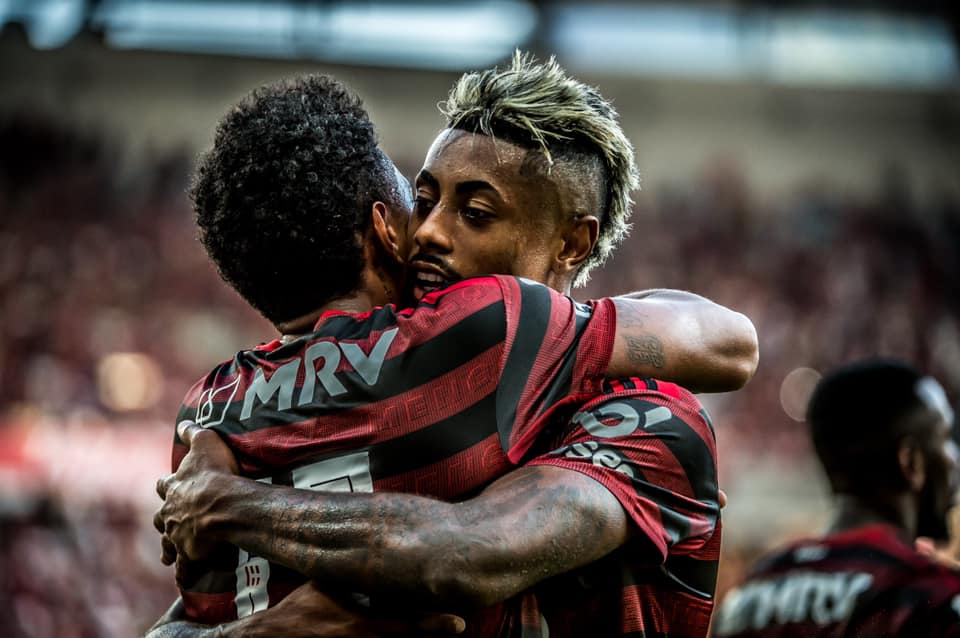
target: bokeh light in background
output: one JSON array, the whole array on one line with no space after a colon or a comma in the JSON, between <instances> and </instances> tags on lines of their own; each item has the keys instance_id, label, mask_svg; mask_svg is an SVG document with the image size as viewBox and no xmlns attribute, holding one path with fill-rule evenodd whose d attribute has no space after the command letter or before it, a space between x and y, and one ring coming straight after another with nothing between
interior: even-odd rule
<instances>
[{"instance_id":1,"label":"bokeh light in background","mask_svg":"<svg viewBox=\"0 0 960 638\"><path fill-rule=\"evenodd\" d=\"M97 366L97 380L100 400L106 408L115 412L124 412L148 409L156 405L163 393L163 381L161 369L147 354L118 352L107 355L101 359Z\"/></svg>"},{"instance_id":2,"label":"bokeh light in background","mask_svg":"<svg viewBox=\"0 0 960 638\"><path fill-rule=\"evenodd\" d=\"M785 413L792 419L799 422L806 421L806 408L810 397L815 387L822 375L814 369L800 367L787 374L781 385L779 394L781 405Z\"/></svg>"},{"instance_id":3,"label":"bokeh light in background","mask_svg":"<svg viewBox=\"0 0 960 638\"><path fill-rule=\"evenodd\" d=\"M760 550L787 537L812 533L828 515L824 486L806 440L805 401L821 373L846 360L876 354L910 359L942 381L952 402L960 392L960 107L955 12L938 11L938 2L536 2L493 0L478 3L129 0L0 0L0 349L0 587L11 604L0 609L0 625L12 636L54 636L80 625L82 635L134 636L159 615L173 597L172 572L158 565L159 542L150 525L155 478L169 466L174 417L185 390L217 361L273 336L273 328L222 285L197 244L185 192L194 155L210 142L216 121L229 105L256 85L303 71L329 71L355 88L370 110L387 151L408 175L415 173L442 120L435 106L461 71L504 60L516 45L549 55L614 100L637 151L644 189L635 194L634 232L579 298L664 286L693 290L749 314L759 330L762 360L756 377L742 393L702 397L717 426L721 482L731 498L725 517L722 590ZM102 584L103 597L87 597L89 581Z\"/></svg>"}]
</instances>

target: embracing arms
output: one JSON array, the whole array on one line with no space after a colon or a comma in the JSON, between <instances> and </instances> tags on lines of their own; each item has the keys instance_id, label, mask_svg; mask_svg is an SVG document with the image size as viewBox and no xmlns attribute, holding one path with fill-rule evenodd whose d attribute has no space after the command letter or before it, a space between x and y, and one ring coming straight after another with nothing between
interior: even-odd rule
<instances>
[{"instance_id":1,"label":"embracing arms","mask_svg":"<svg viewBox=\"0 0 960 638\"><path fill-rule=\"evenodd\" d=\"M224 541L294 569L336 590L397 595L426 607L475 608L498 602L548 577L594 561L624 543L630 532L628 519L618 500L600 483L579 473L550 466L522 467L494 483L478 497L461 503L449 503L407 494L342 494L317 492L267 485L219 471L192 471L188 480L171 475L157 487L166 500L156 522L183 557L201 558L211 545ZM206 455L210 448L223 445L215 433L197 428L184 433L196 452ZM164 560L173 561L176 552L168 542Z\"/></svg>"}]
</instances>

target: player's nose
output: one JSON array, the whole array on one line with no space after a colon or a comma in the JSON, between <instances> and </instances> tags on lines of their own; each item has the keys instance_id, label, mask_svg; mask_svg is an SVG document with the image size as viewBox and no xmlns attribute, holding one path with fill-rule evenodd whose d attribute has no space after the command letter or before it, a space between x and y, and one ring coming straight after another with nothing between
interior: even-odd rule
<instances>
[{"instance_id":1,"label":"player's nose","mask_svg":"<svg viewBox=\"0 0 960 638\"><path fill-rule=\"evenodd\" d=\"M414 241L419 250L425 253L450 253L453 247L452 232L450 226L451 216L438 204L423 218L419 222L413 236Z\"/></svg>"}]
</instances>

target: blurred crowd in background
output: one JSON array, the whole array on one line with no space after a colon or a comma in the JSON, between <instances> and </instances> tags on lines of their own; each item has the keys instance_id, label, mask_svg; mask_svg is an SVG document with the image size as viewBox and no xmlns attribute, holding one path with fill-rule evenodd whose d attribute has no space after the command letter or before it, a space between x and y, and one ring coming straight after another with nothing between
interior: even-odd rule
<instances>
[{"instance_id":1,"label":"blurred crowd in background","mask_svg":"<svg viewBox=\"0 0 960 638\"><path fill-rule=\"evenodd\" d=\"M0 625L8 636L129 636L143 630L174 599L173 573L159 564L159 541L150 524L155 479L168 463L174 416L184 391L208 368L238 348L271 338L273 329L218 280L196 240L186 191L192 159L189 153L153 153L131 158L109 131L79 132L39 113L0 115L0 492L0 595L11 604L0 606ZM802 407L819 371L858 356L881 353L910 359L942 380L952 398L960 392L960 207L947 197L918 209L894 166L872 198L851 198L825 182L805 184L770 201L756 196L735 163L717 159L699 175L676 176L675 181L647 185L648 196L634 214L634 230L611 263L597 272L582 298L661 285L695 291L749 314L760 334L761 366L754 380L740 393L704 397L717 425L721 454L721 480L731 493L730 513L750 507L751 493L735 487L764 458L782 474L810 463ZM774 541L727 522L722 588L740 575L744 563ZM790 531L799 534L816 532L809 517Z\"/></svg>"}]
</instances>

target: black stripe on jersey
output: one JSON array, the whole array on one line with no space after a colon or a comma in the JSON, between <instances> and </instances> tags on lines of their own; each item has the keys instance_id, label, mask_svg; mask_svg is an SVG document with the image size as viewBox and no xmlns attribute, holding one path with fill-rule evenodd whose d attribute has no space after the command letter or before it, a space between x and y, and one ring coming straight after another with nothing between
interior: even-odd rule
<instances>
[{"instance_id":1,"label":"black stripe on jersey","mask_svg":"<svg viewBox=\"0 0 960 638\"><path fill-rule=\"evenodd\" d=\"M356 371L338 371L334 376L348 389L346 393L331 397L316 383L315 400L311 403L297 407L301 385L294 390L291 409L281 411L277 409L278 398L275 393L266 405L256 402L252 417L245 422L240 421L245 392L238 395L228 409L227 417L215 429L224 434L236 434L300 422L307 418L316 418L399 395L424 385L470 361L503 341L506 335L503 301L498 301L473 314L428 341L384 361L378 382L372 386L368 385ZM223 408L224 403L214 404L214 412Z\"/></svg>"},{"instance_id":2,"label":"black stripe on jersey","mask_svg":"<svg viewBox=\"0 0 960 638\"><path fill-rule=\"evenodd\" d=\"M551 407L565 397L570 394L574 370L579 350L572 347L567 353L557 375L548 392L544 395L542 404L538 414L541 415ZM576 342L578 345L592 315L589 307L578 304L575 316L575 328Z\"/></svg>"},{"instance_id":3,"label":"black stripe on jersey","mask_svg":"<svg viewBox=\"0 0 960 638\"><path fill-rule=\"evenodd\" d=\"M691 485L694 498L703 501L716 501L718 492L718 487L716 482L717 470L713 456L698 432L683 419L679 417L671 410L671 418L643 427L647 433L654 434L662 441L675 457L681 466ZM626 402L642 416L663 406L650 402L638 397L614 397L606 401ZM602 407L602 403L591 407L597 409Z\"/></svg>"},{"instance_id":4,"label":"black stripe on jersey","mask_svg":"<svg viewBox=\"0 0 960 638\"><path fill-rule=\"evenodd\" d=\"M670 581L674 583L687 593L705 599L712 599L716 588L719 560L700 560L684 555L670 554L661 569Z\"/></svg>"},{"instance_id":5,"label":"black stripe on jersey","mask_svg":"<svg viewBox=\"0 0 960 638\"><path fill-rule=\"evenodd\" d=\"M495 395L493 393L457 414L422 429L378 443L370 447L371 474L375 480L424 467L448 458L477 444L496 432L494 419L495 409Z\"/></svg>"},{"instance_id":6,"label":"black stripe on jersey","mask_svg":"<svg viewBox=\"0 0 960 638\"><path fill-rule=\"evenodd\" d=\"M551 298L549 289L542 285L517 279L521 295L520 310L515 338L501 377L497 395L497 425L503 450L510 450L510 438L517 413L518 405L527 386L533 365L544 342L549 325L551 312Z\"/></svg>"},{"instance_id":7,"label":"black stripe on jersey","mask_svg":"<svg viewBox=\"0 0 960 638\"><path fill-rule=\"evenodd\" d=\"M334 337L341 340L363 340L369 338L371 333L388 329L397 325L397 317L393 308L388 306L372 313L365 319L360 319L352 315L340 315L331 317L325 320L317 332L312 334L309 338L324 337Z\"/></svg>"}]
</instances>

